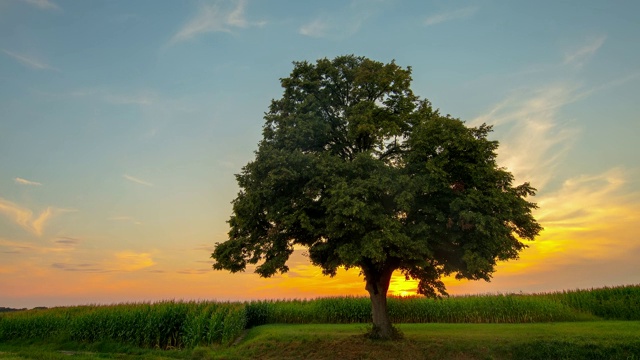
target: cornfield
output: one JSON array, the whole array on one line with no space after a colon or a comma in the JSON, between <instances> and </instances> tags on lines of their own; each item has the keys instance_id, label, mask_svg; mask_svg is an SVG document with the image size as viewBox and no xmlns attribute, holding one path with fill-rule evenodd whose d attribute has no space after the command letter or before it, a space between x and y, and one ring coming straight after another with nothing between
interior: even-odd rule
<instances>
[{"instance_id":1,"label":"cornfield","mask_svg":"<svg viewBox=\"0 0 640 360\"><path fill-rule=\"evenodd\" d=\"M0 317L0 341L20 338L39 339L62 337L81 342L92 342L108 340L130 344L142 347L161 348L178 348L217 343L228 344L240 335L246 327L246 307L240 303L194 302L182 302L169 301L156 303L123 304L107 306L86 306L54 308L45 310L31 310L6 314Z\"/></svg>"},{"instance_id":2,"label":"cornfield","mask_svg":"<svg viewBox=\"0 0 640 360\"><path fill-rule=\"evenodd\" d=\"M192 348L199 345L218 344L229 344L248 328L262 324L279 323L299 324L308 323L367 323L371 321L371 303L366 297L333 297L310 300L270 300L232 303L211 301L189 302L172 301L110 305L96 305L27 310L0 314L0 341L15 339L66 339L82 342L112 341L150 348ZM436 300L419 297L389 297L388 302L389 314L393 323L416 323L435 322L458 323L520 323L593 320L597 319L640 320L640 285L524 295L519 294L452 297Z\"/></svg>"}]
</instances>

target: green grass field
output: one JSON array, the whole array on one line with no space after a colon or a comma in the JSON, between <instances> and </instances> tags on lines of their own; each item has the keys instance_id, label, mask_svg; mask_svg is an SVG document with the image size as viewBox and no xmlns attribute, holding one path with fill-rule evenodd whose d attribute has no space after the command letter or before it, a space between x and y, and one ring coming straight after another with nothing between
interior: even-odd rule
<instances>
[{"instance_id":1,"label":"green grass field","mask_svg":"<svg viewBox=\"0 0 640 360\"><path fill-rule=\"evenodd\" d=\"M109 342L85 343L68 342L54 343L45 343L30 341L12 341L0 343L0 359L213 359L427 359L640 359L640 321L596 321L590 322L524 324L402 324L398 326L405 336L401 341L374 341L362 336L367 326L363 324L320 324L298 325L279 324L258 326L249 330L241 341L231 346L217 345L178 350L162 350L146 349Z\"/></svg>"},{"instance_id":2,"label":"green grass field","mask_svg":"<svg viewBox=\"0 0 640 360\"><path fill-rule=\"evenodd\" d=\"M262 301L227 303L214 301L141 303L100 306L96 305L27 310L0 314L0 359L125 358L221 358L335 358L337 353L341 359L385 358L505 358L546 359L551 358L640 359L640 285L527 295L519 294L452 297L438 300L415 297L389 299L389 312L392 320L406 336L402 341L376 342L364 337L371 318L369 299L360 297L339 297L310 300Z\"/></svg>"}]
</instances>

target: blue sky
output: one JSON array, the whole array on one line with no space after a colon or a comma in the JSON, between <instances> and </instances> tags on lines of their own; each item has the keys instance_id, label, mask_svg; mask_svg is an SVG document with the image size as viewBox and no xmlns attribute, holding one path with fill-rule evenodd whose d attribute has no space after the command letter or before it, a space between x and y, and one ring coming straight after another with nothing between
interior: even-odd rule
<instances>
[{"instance_id":1,"label":"blue sky","mask_svg":"<svg viewBox=\"0 0 640 360\"><path fill-rule=\"evenodd\" d=\"M282 95L278 79L288 75L295 61L354 54L413 68L413 91L447 113L476 125L484 122L496 125L492 137L500 141L500 163L514 173L518 182L530 181L538 189L539 219L546 230L517 261L502 264L491 283L447 282L452 292L543 291L580 287L640 283L640 240L635 226L640 218L638 142L640 131L640 22L640 3L633 1L403 1L397 0L307 1L263 0L189 1L110 1L0 0L0 289L0 306L29 306L184 298L217 298L224 299L302 297L343 294L366 294L356 272L327 280L300 255L292 259L292 274L264 280L252 274L231 275L210 270L209 254L215 242L225 241L232 200L238 191L233 174L252 159L270 100ZM397 293L415 289L414 283L396 280Z\"/></svg>"}]
</instances>

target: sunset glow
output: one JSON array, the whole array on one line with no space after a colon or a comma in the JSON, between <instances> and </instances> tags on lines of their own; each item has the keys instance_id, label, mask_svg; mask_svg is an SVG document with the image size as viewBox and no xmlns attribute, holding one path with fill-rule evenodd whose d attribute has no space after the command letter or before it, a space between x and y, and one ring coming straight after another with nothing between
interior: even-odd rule
<instances>
[{"instance_id":1,"label":"sunset glow","mask_svg":"<svg viewBox=\"0 0 640 360\"><path fill-rule=\"evenodd\" d=\"M178 299L232 300L311 298L322 296L367 296L359 269L342 270L330 278L310 264L303 248L296 248L289 262L290 272L264 280L250 270L234 274L212 270L211 254L216 243L226 241L232 201L239 191L235 176L254 156L271 99L282 96L279 80L290 73L293 62L352 53L413 68L413 91L443 113L464 119L469 126L494 125L490 138L499 141L498 162L514 174L516 183L530 182L537 189L535 217L545 229L515 261L499 263L491 282L444 279L450 294L537 292L640 283L640 169L638 140L640 132L640 25L635 17L640 11L640 3L610 4L590 0L546 5L478 2L477 6L431 1L337 1L313 2L236 0L83 2L60 0L35 1L8 0L0 4L0 306L15 308ZM415 296L417 283L395 272L388 293L398 296Z\"/></svg>"}]
</instances>

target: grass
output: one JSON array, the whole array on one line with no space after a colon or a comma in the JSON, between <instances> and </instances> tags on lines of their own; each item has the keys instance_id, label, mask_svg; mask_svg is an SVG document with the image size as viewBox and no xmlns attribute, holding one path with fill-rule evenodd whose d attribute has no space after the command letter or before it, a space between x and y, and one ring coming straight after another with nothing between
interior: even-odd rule
<instances>
[{"instance_id":1,"label":"grass","mask_svg":"<svg viewBox=\"0 0 640 360\"><path fill-rule=\"evenodd\" d=\"M511 358L534 359L607 358L640 360L640 285L527 295L519 294L453 297L439 300L418 297L402 298L389 297L388 306L391 319L406 336L403 340L395 342L376 342L364 337L371 315L370 300L362 297L339 297L308 300L264 301L225 303L210 301L190 302L168 301L156 303L139 303L102 306L97 305L28 310L0 314L0 359L64 359L118 358L179 359L308 358L336 358L348 359L385 358L419 358L502 359ZM236 345L230 346L243 334L247 336Z\"/></svg>"},{"instance_id":2,"label":"grass","mask_svg":"<svg viewBox=\"0 0 640 360\"><path fill-rule=\"evenodd\" d=\"M146 349L109 343L82 343L50 344L35 342L14 341L0 344L0 359L177 359L342 359L422 359L426 358L447 359L640 359L640 321L592 321L586 322L519 324L402 324L398 326L405 336L401 341L372 341L363 335L367 325L361 324L317 324L297 325L277 324L258 326L249 330L243 340L234 346L217 345L181 350L163 350Z\"/></svg>"},{"instance_id":3,"label":"grass","mask_svg":"<svg viewBox=\"0 0 640 360\"><path fill-rule=\"evenodd\" d=\"M362 325L266 325L251 330L244 341L237 346L211 355L215 359L297 359L301 358L316 359L407 359L513 359L640 359L640 322L612 322L600 321L596 322L533 324L402 324L398 326L405 336L404 340L383 342L369 340L362 335L364 330Z\"/></svg>"}]
</instances>

